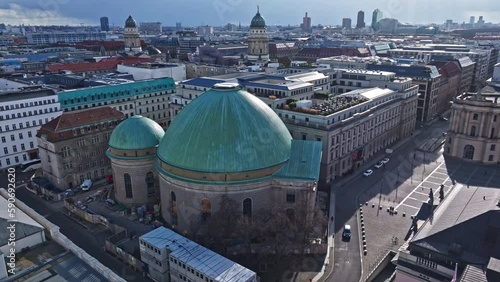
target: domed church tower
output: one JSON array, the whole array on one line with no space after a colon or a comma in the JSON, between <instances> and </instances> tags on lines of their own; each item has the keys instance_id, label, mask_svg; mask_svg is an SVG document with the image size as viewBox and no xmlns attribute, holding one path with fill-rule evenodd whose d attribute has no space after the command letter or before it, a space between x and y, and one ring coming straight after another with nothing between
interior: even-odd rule
<instances>
[{"instance_id":1,"label":"domed church tower","mask_svg":"<svg viewBox=\"0 0 500 282\"><path fill-rule=\"evenodd\" d=\"M257 13L252 19L248 36L248 52L247 60L254 63L259 64L266 64L269 60L269 40L268 35L266 31L266 26L264 18L260 14L259 7L257 7Z\"/></svg>"},{"instance_id":2,"label":"domed church tower","mask_svg":"<svg viewBox=\"0 0 500 282\"><path fill-rule=\"evenodd\" d=\"M125 48L125 52L130 55L134 55L138 53L142 52L140 37L140 35L136 22L132 17L130 14L125 23L124 38Z\"/></svg>"}]
</instances>

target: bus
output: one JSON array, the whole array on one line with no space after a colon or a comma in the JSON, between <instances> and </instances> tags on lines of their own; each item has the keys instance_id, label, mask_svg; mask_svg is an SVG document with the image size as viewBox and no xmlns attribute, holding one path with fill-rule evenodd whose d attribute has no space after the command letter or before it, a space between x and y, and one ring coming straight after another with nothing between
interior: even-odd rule
<instances>
[{"instance_id":1,"label":"bus","mask_svg":"<svg viewBox=\"0 0 500 282\"><path fill-rule=\"evenodd\" d=\"M27 161L23 163L20 165L20 169L22 172L26 172L31 171L38 169L42 167L41 160L39 159L32 159L34 160Z\"/></svg>"}]
</instances>

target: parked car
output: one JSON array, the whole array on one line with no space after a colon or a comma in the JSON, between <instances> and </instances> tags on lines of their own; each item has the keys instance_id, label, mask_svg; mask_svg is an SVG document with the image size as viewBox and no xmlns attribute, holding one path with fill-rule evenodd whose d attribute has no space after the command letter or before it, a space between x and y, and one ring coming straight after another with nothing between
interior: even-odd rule
<instances>
[{"instance_id":1,"label":"parked car","mask_svg":"<svg viewBox=\"0 0 500 282\"><path fill-rule=\"evenodd\" d=\"M448 119L444 117L443 117L438 118L442 121L448 121Z\"/></svg>"},{"instance_id":2,"label":"parked car","mask_svg":"<svg viewBox=\"0 0 500 282\"><path fill-rule=\"evenodd\" d=\"M367 170L362 174L367 177L373 174L373 170Z\"/></svg>"},{"instance_id":3,"label":"parked car","mask_svg":"<svg viewBox=\"0 0 500 282\"><path fill-rule=\"evenodd\" d=\"M92 184L92 181L89 179L85 179L80 187L82 191L87 191L91 188Z\"/></svg>"},{"instance_id":4,"label":"parked car","mask_svg":"<svg viewBox=\"0 0 500 282\"><path fill-rule=\"evenodd\" d=\"M381 161L379 161L375 166L375 168L379 169L380 168L385 164Z\"/></svg>"},{"instance_id":5,"label":"parked car","mask_svg":"<svg viewBox=\"0 0 500 282\"><path fill-rule=\"evenodd\" d=\"M344 226L344 230L342 234L342 235L344 239L350 239L351 237L351 227L350 225L346 225Z\"/></svg>"},{"instance_id":6,"label":"parked car","mask_svg":"<svg viewBox=\"0 0 500 282\"><path fill-rule=\"evenodd\" d=\"M384 158L384 159L379 162L383 162L381 163L386 164L389 162L389 158Z\"/></svg>"}]
</instances>

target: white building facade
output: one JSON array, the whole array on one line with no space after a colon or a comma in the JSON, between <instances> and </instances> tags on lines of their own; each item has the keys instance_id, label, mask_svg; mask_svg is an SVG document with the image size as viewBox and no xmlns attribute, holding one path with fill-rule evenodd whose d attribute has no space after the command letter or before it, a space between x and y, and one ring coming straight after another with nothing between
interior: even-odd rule
<instances>
[{"instance_id":1,"label":"white building facade","mask_svg":"<svg viewBox=\"0 0 500 282\"><path fill-rule=\"evenodd\" d=\"M36 87L0 92L0 169L5 169L9 167L16 166L26 161L38 158L38 147L36 135L41 125L48 122L61 114L61 107L59 103L57 94L51 89Z\"/></svg>"}]
</instances>

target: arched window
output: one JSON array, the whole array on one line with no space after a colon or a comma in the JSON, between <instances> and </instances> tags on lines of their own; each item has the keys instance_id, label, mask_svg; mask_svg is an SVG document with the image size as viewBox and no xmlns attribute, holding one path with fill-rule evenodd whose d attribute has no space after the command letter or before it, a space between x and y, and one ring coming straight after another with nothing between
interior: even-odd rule
<instances>
[{"instance_id":1,"label":"arched window","mask_svg":"<svg viewBox=\"0 0 500 282\"><path fill-rule=\"evenodd\" d=\"M148 197L151 197L155 195L155 181L154 174L151 172L147 172L145 180L147 189Z\"/></svg>"},{"instance_id":2,"label":"arched window","mask_svg":"<svg viewBox=\"0 0 500 282\"><path fill-rule=\"evenodd\" d=\"M475 136L476 134L476 126L471 126L470 136L471 134L471 136Z\"/></svg>"},{"instance_id":3,"label":"arched window","mask_svg":"<svg viewBox=\"0 0 500 282\"><path fill-rule=\"evenodd\" d=\"M211 204L209 200L207 199L203 199L201 202L201 213L202 219L203 221L207 221L210 218L211 214Z\"/></svg>"},{"instance_id":4,"label":"arched window","mask_svg":"<svg viewBox=\"0 0 500 282\"><path fill-rule=\"evenodd\" d=\"M474 156L474 152L475 148L471 145L466 145L464 148L463 157L464 159L468 159L472 160Z\"/></svg>"},{"instance_id":5,"label":"arched window","mask_svg":"<svg viewBox=\"0 0 500 282\"><path fill-rule=\"evenodd\" d=\"M124 178L125 188L126 198L133 198L132 186L131 179L131 178L129 174L124 174Z\"/></svg>"},{"instance_id":6,"label":"arched window","mask_svg":"<svg viewBox=\"0 0 500 282\"><path fill-rule=\"evenodd\" d=\"M252 200L250 198L246 198L243 202L243 215L250 218L252 217Z\"/></svg>"},{"instance_id":7,"label":"arched window","mask_svg":"<svg viewBox=\"0 0 500 282\"><path fill-rule=\"evenodd\" d=\"M176 195L174 191L172 191L170 195L171 207L170 213L171 217L171 224L174 226L178 224L178 218L176 206Z\"/></svg>"},{"instance_id":8,"label":"arched window","mask_svg":"<svg viewBox=\"0 0 500 282\"><path fill-rule=\"evenodd\" d=\"M71 151L70 153L71 150L70 147L66 146L65 146L61 148L61 153L63 158L69 157L71 155Z\"/></svg>"}]
</instances>

